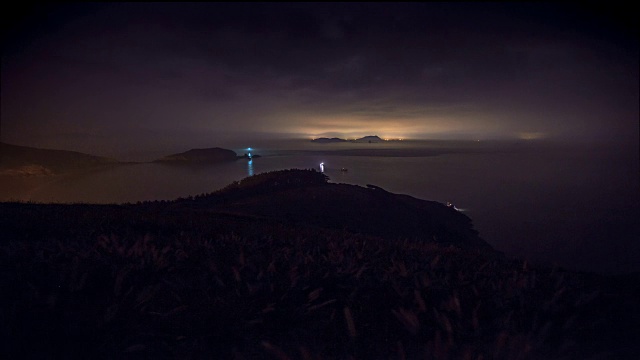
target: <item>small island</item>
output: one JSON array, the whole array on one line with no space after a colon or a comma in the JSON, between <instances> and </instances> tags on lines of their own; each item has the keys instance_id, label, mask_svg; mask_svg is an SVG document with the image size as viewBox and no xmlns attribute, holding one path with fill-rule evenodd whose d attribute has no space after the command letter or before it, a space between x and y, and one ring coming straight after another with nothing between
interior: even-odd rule
<instances>
[{"instance_id":1,"label":"small island","mask_svg":"<svg viewBox=\"0 0 640 360\"><path fill-rule=\"evenodd\" d=\"M386 141L376 135L368 135L370 136L365 136L357 139L351 140L344 139L335 137L333 138L328 138L324 137L318 138L311 140L312 142L319 143L341 143L345 142L360 143L376 143Z\"/></svg>"},{"instance_id":2,"label":"small island","mask_svg":"<svg viewBox=\"0 0 640 360\"><path fill-rule=\"evenodd\" d=\"M323 138L318 138L311 140L312 142L319 143L337 143L348 142L348 140L335 137L334 138L330 138L322 137Z\"/></svg>"},{"instance_id":3,"label":"small island","mask_svg":"<svg viewBox=\"0 0 640 360\"><path fill-rule=\"evenodd\" d=\"M361 138L355 140L352 142L361 143L376 143L385 141L376 135L372 135L370 136L365 136Z\"/></svg>"},{"instance_id":4,"label":"small island","mask_svg":"<svg viewBox=\"0 0 640 360\"><path fill-rule=\"evenodd\" d=\"M215 147L216 148L192 149L185 152L166 156L162 158L153 161L154 163L175 164L192 164L201 165L235 161L239 159L251 159L261 157L258 155L249 153L239 156L232 150Z\"/></svg>"}]
</instances>

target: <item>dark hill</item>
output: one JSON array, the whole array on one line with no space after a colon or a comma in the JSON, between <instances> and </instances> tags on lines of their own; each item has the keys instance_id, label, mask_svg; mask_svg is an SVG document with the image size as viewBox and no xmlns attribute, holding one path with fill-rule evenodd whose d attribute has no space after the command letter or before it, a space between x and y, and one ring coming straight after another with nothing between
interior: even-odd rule
<instances>
[{"instance_id":1,"label":"dark hill","mask_svg":"<svg viewBox=\"0 0 640 360\"><path fill-rule=\"evenodd\" d=\"M338 138L329 138L321 137L323 138L318 138L311 140L312 142L319 143L337 143L346 142L349 140Z\"/></svg>"},{"instance_id":2,"label":"dark hill","mask_svg":"<svg viewBox=\"0 0 640 360\"><path fill-rule=\"evenodd\" d=\"M545 268L499 256L492 251L477 251L488 246L479 240L466 217L440 204L389 193L377 187L365 188L328 183L325 175L313 171L291 170L258 175L237 182L220 191L191 199L118 205L0 203L0 335L3 339L2 359L92 359L211 359L635 359L640 352L636 333L640 317L640 280L637 275L610 277Z\"/></svg>"},{"instance_id":3,"label":"dark hill","mask_svg":"<svg viewBox=\"0 0 640 360\"><path fill-rule=\"evenodd\" d=\"M366 136L355 140L355 142L356 142L375 143L384 141L382 139L376 135L372 135L374 136Z\"/></svg>"},{"instance_id":4,"label":"dark hill","mask_svg":"<svg viewBox=\"0 0 640 360\"><path fill-rule=\"evenodd\" d=\"M185 152L171 155L162 158L154 161L154 162L158 162L176 164L201 164L216 163L230 161L235 161L238 157L234 151L215 147L216 148L192 149Z\"/></svg>"},{"instance_id":5,"label":"dark hill","mask_svg":"<svg viewBox=\"0 0 640 360\"><path fill-rule=\"evenodd\" d=\"M467 216L438 202L421 200L405 195L394 194L376 187L366 188L354 185L328 183L325 175L313 170L288 170L261 174L243 180L215 193L193 199L195 204L219 211L265 217L296 223L311 224L321 227L346 230L350 232L378 236L391 239L420 239L426 241L487 250L492 248L479 237Z\"/></svg>"},{"instance_id":6,"label":"dark hill","mask_svg":"<svg viewBox=\"0 0 640 360\"><path fill-rule=\"evenodd\" d=\"M118 163L118 161L110 158L91 155L73 151L44 149L0 143L0 172L17 175L28 175L32 174L41 175L45 175L75 170L79 170Z\"/></svg>"},{"instance_id":7,"label":"dark hill","mask_svg":"<svg viewBox=\"0 0 640 360\"><path fill-rule=\"evenodd\" d=\"M338 143L345 142L368 143L376 143L385 141L376 135L366 136L353 140L348 140L340 138L328 138L324 137L318 138L311 140L312 142L319 143Z\"/></svg>"}]
</instances>

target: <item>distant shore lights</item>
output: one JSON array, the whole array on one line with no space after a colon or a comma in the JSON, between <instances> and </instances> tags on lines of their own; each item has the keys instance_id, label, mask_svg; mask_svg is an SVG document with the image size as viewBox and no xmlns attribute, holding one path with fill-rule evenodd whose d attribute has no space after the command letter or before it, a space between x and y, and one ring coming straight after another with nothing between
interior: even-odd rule
<instances>
[{"instance_id":1,"label":"distant shore lights","mask_svg":"<svg viewBox=\"0 0 640 360\"><path fill-rule=\"evenodd\" d=\"M252 153L251 155L252 148L250 147L249 146L246 150L248 151L247 155L250 160L252 157Z\"/></svg>"}]
</instances>

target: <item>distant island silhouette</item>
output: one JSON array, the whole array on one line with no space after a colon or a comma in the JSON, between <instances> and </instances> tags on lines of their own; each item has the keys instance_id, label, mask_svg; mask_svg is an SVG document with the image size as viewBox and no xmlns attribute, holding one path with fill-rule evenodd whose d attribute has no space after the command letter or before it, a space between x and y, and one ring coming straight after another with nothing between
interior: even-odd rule
<instances>
[{"instance_id":1,"label":"distant island silhouette","mask_svg":"<svg viewBox=\"0 0 640 360\"><path fill-rule=\"evenodd\" d=\"M261 156L257 154L244 153L246 154L239 156L232 150L216 147L213 148L193 149L180 153L166 156L162 158L153 161L154 163L177 164L205 165L218 163L235 161L239 159L249 159L258 158Z\"/></svg>"},{"instance_id":2,"label":"distant island silhouette","mask_svg":"<svg viewBox=\"0 0 640 360\"><path fill-rule=\"evenodd\" d=\"M339 143L343 142L366 143L376 143L385 141L376 135L369 135L371 136L366 136L353 140L349 140L335 137L333 138L328 138L324 137L318 138L311 140L312 142L319 143Z\"/></svg>"},{"instance_id":3,"label":"distant island silhouette","mask_svg":"<svg viewBox=\"0 0 640 360\"><path fill-rule=\"evenodd\" d=\"M238 155L234 151L217 147L213 148L193 149L181 153L169 155L155 161L153 162L172 163L186 163L199 164L214 163L230 161L234 161L238 159Z\"/></svg>"}]
</instances>

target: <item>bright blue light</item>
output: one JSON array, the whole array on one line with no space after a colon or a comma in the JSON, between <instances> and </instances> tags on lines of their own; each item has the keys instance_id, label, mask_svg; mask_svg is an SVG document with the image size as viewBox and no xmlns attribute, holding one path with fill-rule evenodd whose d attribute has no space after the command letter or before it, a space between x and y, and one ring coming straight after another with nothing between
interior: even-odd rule
<instances>
[{"instance_id":1,"label":"bright blue light","mask_svg":"<svg viewBox=\"0 0 640 360\"><path fill-rule=\"evenodd\" d=\"M247 148L248 151L252 151L252 148L250 147Z\"/></svg>"}]
</instances>

